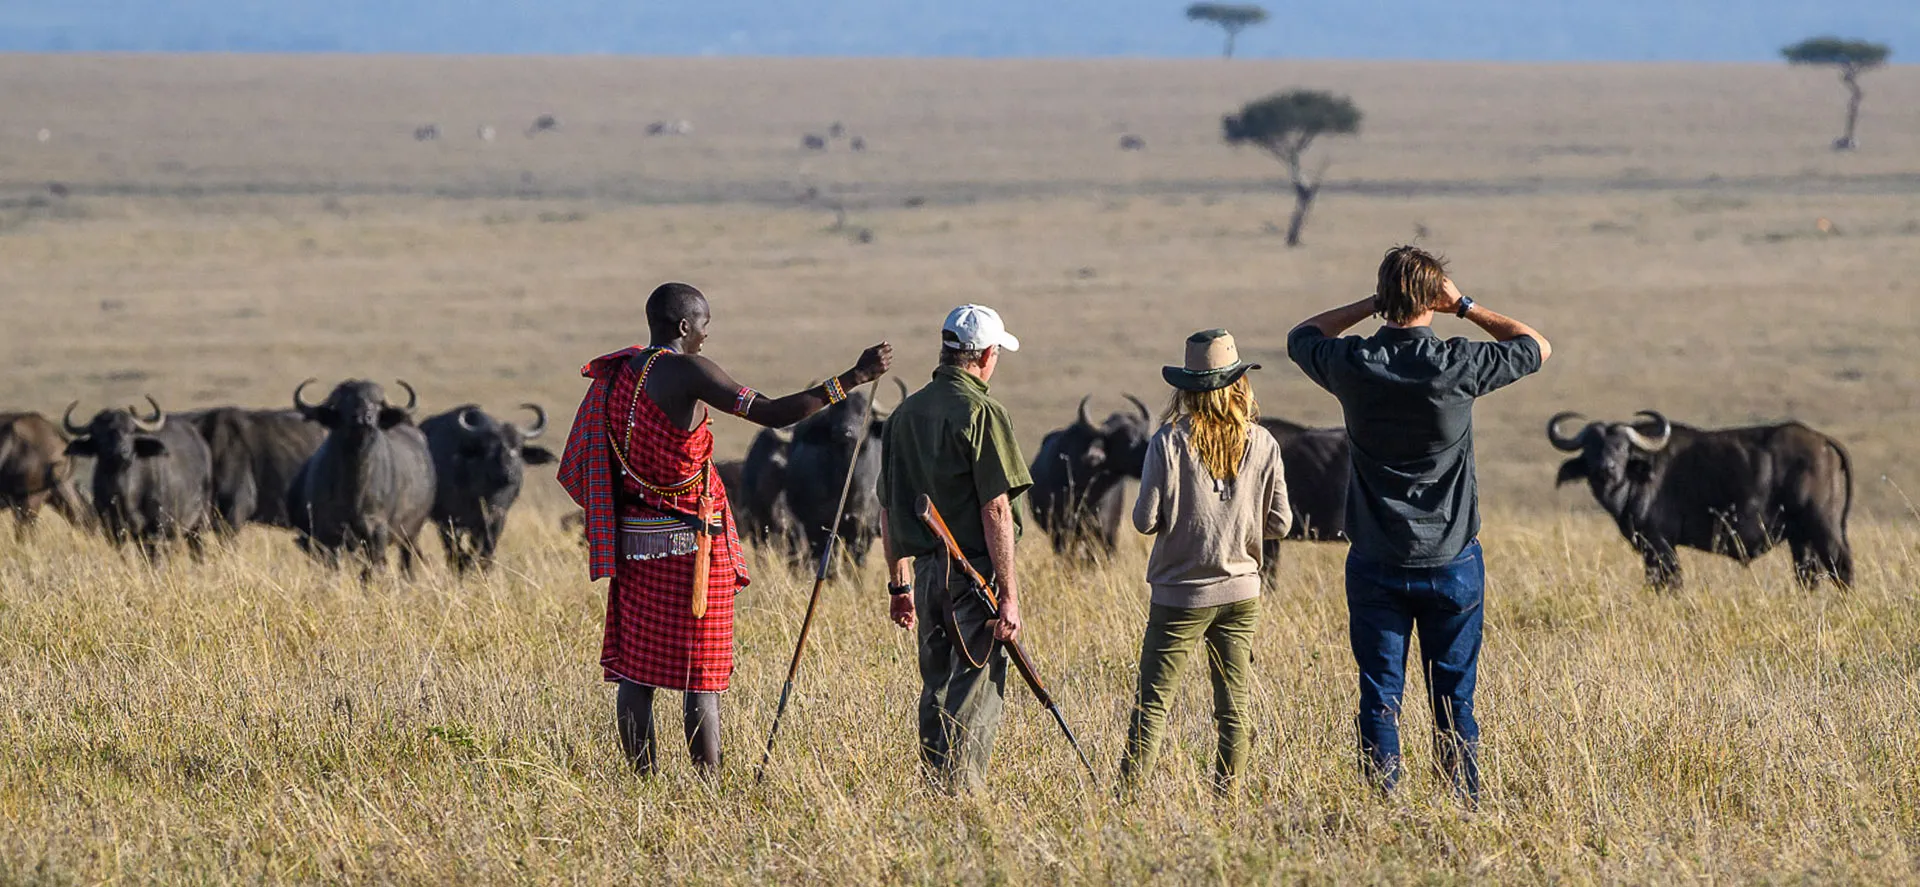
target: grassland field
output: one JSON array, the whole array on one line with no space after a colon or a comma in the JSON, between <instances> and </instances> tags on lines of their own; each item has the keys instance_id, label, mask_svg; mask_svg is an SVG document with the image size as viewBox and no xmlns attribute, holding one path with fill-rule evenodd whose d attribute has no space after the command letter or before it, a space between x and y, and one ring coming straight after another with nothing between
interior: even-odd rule
<instances>
[{"instance_id":1,"label":"grassland field","mask_svg":"<svg viewBox=\"0 0 1920 887\"><path fill-rule=\"evenodd\" d=\"M89 410L152 394L169 407L285 404L300 378L407 378L427 408L540 400L563 427L582 391L579 364L645 335L640 302L658 281L688 279L714 299L712 356L761 390L786 391L848 366L864 345L891 339L903 379L924 379L943 312L966 300L995 305L1026 344L994 380L1029 449L1091 392L1100 411L1165 397L1158 373L1192 329L1228 325L1265 369L1256 379L1264 413L1332 425L1338 408L1284 360L1284 332L1313 311L1367 293L1380 251L1413 238L1448 255L1464 291L1543 330L1557 351L1545 372L1483 402L1476 418L1491 575L1481 689L1488 797L1470 813L1424 773L1428 719L1413 690L1404 733L1418 779L1401 798L1375 799L1350 767L1354 687L1337 546L1291 546L1263 602L1254 774L1239 800L1211 798L1205 680L1190 676L1150 802L1122 807L1082 775L1024 689L1011 688L991 796L957 800L926 792L912 766L912 642L884 623L877 565L831 587L768 782L751 779L807 591L807 577L765 557L741 603L738 670L725 712L726 771L706 784L678 757L650 783L623 771L596 662L603 599L557 520L570 503L538 470L491 576L359 582L312 566L281 533L252 529L206 562L149 569L53 519L24 541L0 530L0 883L235 882L1589 883L1912 882L1920 877L1920 616L1915 616L1920 494L1920 72L1902 65L1869 74L1859 152L1832 153L1845 97L1832 75L1782 66L1518 66L1319 62L722 60L0 55L0 409ZM1645 407L1704 427L1798 418L1845 441L1856 462L1856 587L1799 591L1781 553L1746 568L1699 553L1682 555L1690 586L1667 596L1641 588L1639 562L1581 487L1558 490L1543 421L1561 408L1618 418ZM1111 563L1085 568L1024 548L1030 646L1105 778L1117 764L1145 614L1144 541L1130 538ZM1298 85L1350 93L1367 115L1359 137L1324 141L1329 180L1299 250L1282 245L1290 198L1273 159L1221 143L1218 119L1251 98ZM836 120L870 147L800 148ZM722 455L743 453L751 430L719 420ZM691 134L648 138L648 123L683 119ZM521 130L545 112L561 125L530 139Z\"/></svg>"}]
</instances>

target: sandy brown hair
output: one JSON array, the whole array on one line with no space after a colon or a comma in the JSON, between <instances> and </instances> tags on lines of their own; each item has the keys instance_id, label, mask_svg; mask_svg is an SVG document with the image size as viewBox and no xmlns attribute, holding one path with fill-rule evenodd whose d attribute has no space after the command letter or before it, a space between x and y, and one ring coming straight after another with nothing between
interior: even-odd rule
<instances>
[{"instance_id":1,"label":"sandy brown hair","mask_svg":"<svg viewBox=\"0 0 1920 887\"><path fill-rule=\"evenodd\" d=\"M1405 325L1443 301L1446 260L1417 247L1404 245L1388 250L1379 266L1374 301L1376 313L1389 324Z\"/></svg>"},{"instance_id":2,"label":"sandy brown hair","mask_svg":"<svg viewBox=\"0 0 1920 887\"><path fill-rule=\"evenodd\" d=\"M1194 450L1212 477L1222 481L1235 481L1247 448L1249 433L1258 416L1258 404L1248 378L1243 376L1230 385L1211 391L1175 391L1164 418L1169 424L1186 418Z\"/></svg>"}]
</instances>

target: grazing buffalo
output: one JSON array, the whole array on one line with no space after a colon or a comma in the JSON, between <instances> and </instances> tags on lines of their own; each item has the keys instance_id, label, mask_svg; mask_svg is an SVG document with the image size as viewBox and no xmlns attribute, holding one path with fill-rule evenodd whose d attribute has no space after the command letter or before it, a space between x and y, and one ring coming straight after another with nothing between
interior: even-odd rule
<instances>
[{"instance_id":1,"label":"grazing buffalo","mask_svg":"<svg viewBox=\"0 0 1920 887\"><path fill-rule=\"evenodd\" d=\"M308 379L294 390L294 407L307 419L329 429L321 445L300 470L289 491L289 505L301 548L333 565L343 552L360 554L365 560L362 577L370 579L373 566L385 564L388 543L399 543L401 571L411 576L419 531L429 517L435 499L435 472L424 434L412 423L417 397L405 381L398 384L410 394L406 407L389 404L380 384L355 379L340 383L320 405L305 403L300 393L316 379Z\"/></svg>"},{"instance_id":2,"label":"grazing buffalo","mask_svg":"<svg viewBox=\"0 0 1920 887\"><path fill-rule=\"evenodd\" d=\"M1624 536L1644 558L1647 582L1656 589L1678 589L1683 583L1676 548L1684 546L1729 556L1746 565L1784 539L1791 547L1798 583L1807 588L1829 577L1843 586L1851 584L1854 564L1845 531L1853 495L1850 456L1840 443L1799 423L1706 431L1673 423L1656 411L1641 411L1638 422L1587 422L1577 413L1556 414L1546 426L1550 442L1559 450L1580 454L1561 465L1556 485L1585 480L1599 504L1613 517ZM1584 423L1576 434L1563 433L1563 425L1577 421Z\"/></svg>"},{"instance_id":3,"label":"grazing buffalo","mask_svg":"<svg viewBox=\"0 0 1920 887\"><path fill-rule=\"evenodd\" d=\"M37 413L0 413L0 507L11 509L16 521L16 536L24 538L36 521L41 507L48 504L76 528L90 525L89 515L72 481L73 465L67 454L68 440L54 423Z\"/></svg>"},{"instance_id":4,"label":"grazing buffalo","mask_svg":"<svg viewBox=\"0 0 1920 887\"><path fill-rule=\"evenodd\" d=\"M178 418L192 423L205 441L211 453L215 529L230 534L249 522L290 529L293 525L287 505L287 492L300 467L311 457L325 436L325 430L291 410L254 410L225 407L179 414Z\"/></svg>"},{"instance_id":5,"label":"grazing buffalo","mask_svg":"<svg viewBox=\"0 0 1920 887\"><path fill-rule=\"evenodd\" d=\"M809 150L825 150L827 146L827 139L815 134L805 134L802 138L802 147Z\"/></svg>"},{"instance_id":6,"label":"grazing buffalo","mask_svg":"<svg viewBox=\"0 0 1920 887\"><path fill-rule=\"evenodd\" d=\"M789 450L794 436L790 429L764 429L756 435L741 466L738 497L731 488L728 496L734 509L735 520L743 536L756 545L770 546L788 555L797 554L800 548L800 534L787 500L786 489L789 466Z\"/></svg>"},{"instance_id":7,"label":"grazing buffalo","mask_svg":"<svg viewBox=\"0 0 1920 887\"><path fill-rule=\"evenodd\" d=\"M490 569L508 512L521 491L526 465L553 464L558 459L549 449L526 443L540 436L547 428L547 413L536 404L521 405L535 414L535 423L523 427L499 421L470 403L426 419L421 424L433 462L436 489L430 517L439 530L450 565L459 573L474 567Z\"/></svg>"},{"instance_id":8,"label":"grazing buffalo","mask_svg":"<svg viewBox=\"0 0 1920 887\"><path fill-rule=\"evenodd\" d=\"M880 440L886 419L879 414L867 415L871 392L855 392L844 400L796 424L789 449L785 489L787 504L807 543L810 556L817 562L836 534L856 565L862 564L878 532L880 506L877 493L877 481L882 460ZM852 478L845 509L837 526L833 517L850 472ZM864 438L858 453L858 462L854 461L856 442Z\"/></svg>"},{"instance_id":9,"label":"grazing buffalo","mask_svg":"<svg viewBox=\"0 0 1920 887\"><path fill-rule=\"evenodd\" d=\"M92 480L93 506L106 534L116 545L137 540L149 561L160 560L163 542L185 540L197 560L204 552L201 535L211 524L212 474L211 458L207 445L191 422L171 421L150 395L151 416L139 417L133 408L99 411L86 426L75 425L71 416L78 403L70 404L62 420L67 432L76 437L65 449L70 456L90 456L96 460Z\"/></svg>"},{"instance_id":10,"label":"grazing buffalo","mask_svg":"<svg viewBox=\"0 0 1920 887\"><path fill-rule=\"evenodd\" d=\"M1037 525L1046 531L1057 554L1081 551L1091 555L1112 554L1123 519L1125 479L1139 479L1154 426L1150 409L1133 395L1125 395L1135 411L1112 413L1103 423L1095 424L1088 410L1091 394L1080 401L1074 423L1046 435L1030 469L1033 485L1027 495L1029 510Z\"/></svg>"}]
</instances>

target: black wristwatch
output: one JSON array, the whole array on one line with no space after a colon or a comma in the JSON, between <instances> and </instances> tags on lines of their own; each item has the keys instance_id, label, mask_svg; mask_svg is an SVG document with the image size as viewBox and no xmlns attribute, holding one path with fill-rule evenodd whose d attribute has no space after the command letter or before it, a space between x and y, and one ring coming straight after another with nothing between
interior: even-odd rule
<instances>
[{"instance_id":1,"label":"black wristwatch","mask_svg":"<svg viewBox=\"0 0 1920 887\"><path fill-rule=\"evenodd\" d=\"M1456 314L1457 317L1464 319L1469 311L1476 305L1475 301L1469 297L1462 296Z\"/></svg>"},{"instance_id":2,"label":"black wristwatch","mask_svg":"<svg viewBox=\"0 0 1920 887\"><path fill-rule=\"evenodd\" d=\"M895 584L890 582L887 587L890 596L895 597L910 594L913 590L912 584Z\"/></svg>"}]
</instances>

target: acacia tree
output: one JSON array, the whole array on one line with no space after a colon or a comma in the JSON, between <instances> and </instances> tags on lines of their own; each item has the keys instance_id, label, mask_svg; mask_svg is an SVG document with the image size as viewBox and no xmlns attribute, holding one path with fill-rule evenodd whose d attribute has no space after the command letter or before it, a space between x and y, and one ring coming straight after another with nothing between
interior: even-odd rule
<instances>
[{"instance_id":1,"label":"acacia tree","mask_svg":"<svg viewBox=\"0 0 1920 887\"><path fill-rule=\"evenodd\" d=\"M1251 144L1266 150L1286 165L1297 202L1287 231L1287 246L1297 246L1310 208L1323 182L1327 163L1324 159L1317 169L1309 175L1303 163L1303 156L1316 139L1324 135L1357 135L1362 117L1361 112L1348 97L1316 90L1292 90L1275 94L1248 104L1238 113L1223 118L1225 140L1232 145Z\"/></svg>"},{"instance_id":2,"label":"acacia tree","mask_svg":"<svg viewBox=\"0 0 1920 887\"><path fill-rule=\"evenodd\" d=\"M1268 17L1266 10L1259 5L1207 2L1198 2L1189 6L1185 12L1189 21L1204 22L1223 28L1226 35L1223 57L1232 58L1237 34L1244 28L1264 23Z\"/></svg>"},{"instance_id":3,"label":"acacia tree","mask_svg":"<svg viewBox=\"0 0 1920 887\"><path fill-rule=\"evenodd\" d=\"M1860 73L1883 65L1890 54L1889 46L1858 40L1848 40L1835 37L1815 37L1784 48L1782 54L1790 64L1832 66L1840 69L1842 81L1850 93L1845 133L1832 144L1835 150L1851 150L1857 147L1855 132L1863 92L1858 83Z\"/></svg>"}]
</instances>

